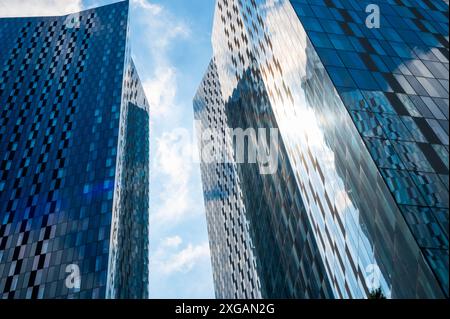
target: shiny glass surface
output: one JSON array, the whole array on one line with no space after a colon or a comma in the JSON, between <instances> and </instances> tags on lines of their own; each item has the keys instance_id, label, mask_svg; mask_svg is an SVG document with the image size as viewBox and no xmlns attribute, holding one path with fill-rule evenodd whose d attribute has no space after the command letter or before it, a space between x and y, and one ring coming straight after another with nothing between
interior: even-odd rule
<instances>
[{"instance_id":1,"label":"shiny glass surface","mask_svg":"<svg viewBox=\"0 0 450 319\"><path fill-rule=\"evenodd\" d=\"M396 1L283 0L277 1L253 0L217 0L212 38L214 57L221 89L217 95L225 102L227 119L231 126L262 127L269 125L279 128L281 161L279 169L272 179L261 177L252 167L238 166L238 173L264 297L365 298L371 290L369 277L377 270L377 279L384 295L394 298L441 298L448 295L448 159L448 33L448 4L442 1ZM367 15L365 8L371 2L381 7L381 29L367 29L365 22ZM260 117L261 109L268 110ZM297 207L289 206L293 200Z\"/></svg>"},{"instance_id":2,"label":"shiny glass surface","mask_svg":"<svg viewBox=\"0 0 450 319\"><path fill-rule=\"evenodd\" d=\"M123 239L114 238L110 227L124 220L123 216L136 211L145 216L149 198L137 195L141 200L139 210L126 202L113 216L113 205L119 188L130 187L130 183L139 181L145 193L147 182L133 177L119 180L116 169L122 170L123 162L148 164L148 153L144 152L146 144L120 152L118 142L120 136L126 135L126 113L132 118L136 116L136 107L127 108L129 101L140 106L144 113L148 113L148 107L132 73L134 69L127 48L128 1L85 11L74 15L79 23L68 23L68 17L0 18L0 180L0 298L106 298L108 277L117 277L117 272L111 275L111 251L130 248ZM147 267L141 270L140 284L123 280L109 287L122 287L128 297L147 296ZM75 265L80 269L81 288L66 286L66 279L70 274L66 270L67 265ZM148 143L148 127L141 126L132 133L133 138ZM147 231L146 226L141 226L139 234L143 239L140 249L146 249ZM131 230L122 228L122 232L134 232L134 225ZM133 154L144 156L136 161ZM143 165L142 174L149 172ZM142 115L141 120L148 119L148 115ZM143 263L142 259L128 259ZM124 294L110 295L120 297Z\"/></svg>"}]
</instances>

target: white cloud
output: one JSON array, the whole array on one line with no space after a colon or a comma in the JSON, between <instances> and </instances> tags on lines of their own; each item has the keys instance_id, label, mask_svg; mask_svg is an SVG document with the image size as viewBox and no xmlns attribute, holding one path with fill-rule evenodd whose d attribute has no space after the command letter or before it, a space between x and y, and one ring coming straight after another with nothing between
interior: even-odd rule
<instances>
[{"instance_id":1,"label":"white cloud","mask_svg":"<svg viewBox=\"0 0 450 319\"><path fill-rule=\"evenodd\" d=\"M143 86L145 93L151 107L152 118L161 116L162 115L167 115L171 108L175 107L175 101L177 89L176 74L175 68L168 66L166 67L158 67L155 71L153 77L144 81Z\"/></svg>"},{"instance_id":2,"label":"white cloud","mask_svg":"<svg viewBox=\"0 0 450 319\"><path fill-rule=\"evenodd\" d=\"M143 9L146 10L150 11L153 14L157 14L161 12L162 11L162 7L159 5L148 2L150 1L142 0L131 0L131 4Z\"/></svg>"},{"instance_id":3,"label":"white cloud","mask_svg":"<svg viewBox=\"0 0 450 319\"><path fill-rule=\"evenodd\" d=\"M161 5L154 4L147 0L132 0L131 5L132 9L135 10L135 18L139 20L140 27L144 29L146 37L142 43L148 50L156 61L156 65L161 66L165 66L170 65L169 60L167 56L168 50L172 44L178 40L188 38L191 33L189 26L184 21L174 17L172 13L168 11Z\"/></svg>"},{"instance_id":4,"label":"white cloud","mask_svg":"<svg viewBox=\"0 0 450 319\"><path fill-rule=\"evenodd\" d=\"M165 247L175 247L175 248L179 246L182 242L182 240L180 236L172 236L174 237L169 237L165 238L162 242L162 246Z\"/></svg>"},{"instance_id":5,"label":"white cloud","mask_svg":"<svg viewBox=\"0 0 450 319\"><path fill-rule=\"evenodd\" d=\"M0 0L0 17L12 17L35 16L55 16L64 15L80 11L82 10L82 1L80 0L6 0Z\"/></svg>"},{"instance_id":6,"label":"white cloud","mask_svg":"<svg viewBox=\"0 0 450 319\"><path fill-rule=\"evenodd\" d=\"M187 182L190 171L189 165L185 165L191 160L182 157L189 145L189 132L181 128L172 131L163 133L161 137L157 139L158 147L158 151L156 155L156 160L155 165L158 167L159 171L167 175L172 179L176 179L180 182Z\"/></svg>"},{"instance_id":7,"label":"white cloud","mask_svg":"<svg viewBox=\"0 0 450 319\"><path fill-rule=\"evenodd\" d=\"M206 259L209 257L209 247L208 243L204 243L194 247L191 243L184 249L175 254L165 261L164 266L164 272L167 273L177 272L180 271L187 272L193 268L197 263Z\"/></svg>"},{"instance_id":8,"label":"white cloud","mask_svg":"<svg viewBox=\"0 0 450 319\"><path fill-rule=\"evenodd\" d=\"M161 245L152 260L153 265L152 269L157 271L165 275L170 275L174 273L181 272L186 273L193 269L197 265L208 261L210 256L209 247L208 243L206 242L198 245L194 245L190 243L183 249L173 252L167 252L167 248Z\"/></svg>"},{"instance_id":9,"label":"white cloud","mask_svg":"<svg viewBox=\"0 0 450 319\"><path fill-rule=\"evenodd\" d=\"M189 38L191 32L189 26L183 21L177 18L162 5L155 4L147 0L132 0L131 4L134 11L135 9L135 17L141 29L145 30L141 43L149 54L147 61L152 61L151 65L146 66L154 70L150 77L144 78L143 82L144 89L151 106L152 118L165 117L176 107L177 83L177 69L169 59L169 53L173 44L180 40Z\"/></svg>"},{"instance_id":10,"label":"white cloud","mask_svg":"<svg viewBox=\"0 0 450 319\"><path fill-rule=\"evenodd\" d=\"M151 214L150 221L152 225L173 224L190 214L196 213L196 204L191 200L190 183L193 168L192 155L192 143L190 133L185 129L180 128L172 131L163 133L159 138L156 138L156 153L154 156L154 162L152 166L152 171L156 172L158 179L162 185L158 187L160 204L153 208L155 212Z\"/></svg>"}]
</instances>

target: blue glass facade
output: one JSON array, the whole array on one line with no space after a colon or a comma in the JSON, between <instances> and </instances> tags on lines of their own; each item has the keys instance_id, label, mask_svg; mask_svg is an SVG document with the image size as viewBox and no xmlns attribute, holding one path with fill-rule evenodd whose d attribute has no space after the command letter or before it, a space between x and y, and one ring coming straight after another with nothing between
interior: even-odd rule
<instances>
[{"instance_id":1,"label":"blue glass facade","mask_svg":"<svg viewBox=\"0 0 450 319\"><path fill-rule=\"evenodd\" d=\"M206 114L214 120L218 108L224 109L227 125L233 128L278 127L280 136L278 170L271 176L260 175L254 164L237 164L238 180L251 238L263 297L366 298L374 288L380 287L384 295L393 298L440 298L448 296L448 79L448 4L441 0L377 1L310 0L275 1L255 0L227 1L217 0L212 40L219 90L214 90L217 98L224 101L222 108L207 102L211 109ZM380 9L380 28L368 28L366 6L376 4ZM212 250L220 239L210 232Z\"/></svg>"},{"instance_id":2,"label":"blue glass facade","mask_svg":"<svg viewBox=\"0 0 450 319\"><path fill-rule=\"evenodd\" d=\"M2 298L145 298L148 294L147 246L148 242L148 152L149 130L148 105L129 53L128 40L128 1L60 17L16 18L0 19L0 153L0 294ZM79 269L81 286L66 285L71 274L65 271L69 265Z\"/></svg>"}]
</instances>

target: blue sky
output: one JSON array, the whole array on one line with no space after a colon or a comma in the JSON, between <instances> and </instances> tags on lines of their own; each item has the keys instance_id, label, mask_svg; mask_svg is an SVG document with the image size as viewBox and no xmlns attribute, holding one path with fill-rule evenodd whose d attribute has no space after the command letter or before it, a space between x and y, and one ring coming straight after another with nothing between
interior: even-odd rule
<instances>
[{"instance_id":1,"label":"blue sky","mask_svg":"<svg viewBox=\"0 0 450 319\"><path fill-rule=\"evenodd\" d=\"M180 134L193 135L193 119L192 100L211 57L212 51L210 41L215 0L130 0L131 8L130 14L132 55L151 106L151 163L150 236L150 298L214 298L212 277L199 167L190 157L183 157L176 151L180 148L189 148L193 141L180 144ZM117 0L0 0L1 16L61 15L85 9L117 2Z\"/></svg>"}]
</instances>

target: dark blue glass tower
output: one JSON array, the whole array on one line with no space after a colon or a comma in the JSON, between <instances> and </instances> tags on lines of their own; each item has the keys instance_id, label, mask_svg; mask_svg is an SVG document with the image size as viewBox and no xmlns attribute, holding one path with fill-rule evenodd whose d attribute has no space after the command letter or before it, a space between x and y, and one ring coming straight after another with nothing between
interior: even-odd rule
<instances>
[{"instance_id":1,"label":"dark blue glass tower","mask_svg":"<svg viewBox=\"0 0 450 319\"><path fill-rule=\"evenodd\" d=\"M128 1L60 17L12 18L0 19L0 160L0 298L144 298L148 296L149 120L149 108L132 60L128 43Z\"/></svg>"},{"instance_id":2,"label":"dark blue glass tower","mask_svg":"<svg viewBox=\"0 0 450 319\"><path fill-rule=\"evenodd\" d=\"M256 164L231 162L234 169L223 175L219 169L211 170L212 164L202 165L209 234L216 284L216 293L231 298L253 288L246 287L248 274L241 272L228 272L228 268L244 254L255 258L252 278L258 278L260 296L272 298L365 298L378 288L389 298L448 298L449 259L448 254L449 199L448 195L449 153L448 122L449 118L448 1L438 0L217 0L212 39L214 57L194 101L195 116L205 126L219 125L225 139L232 139L226 132L226 127L246 129L275 128L279 130L278 168L272 175L261 175ZM252 245L229 245L228 237L220 237L221 230L233 235L237 217L248 222L248 231L240 230ZM234 195L226 190L239 189L240 210L227 209ZM379 10L380 26L374 26L374 6ZM220 189L221 198L208 196L211 189ZM236 283L224 286L223 281ZM237 185L229 186L230 180Z\"/></svg>"}]
</instances>

